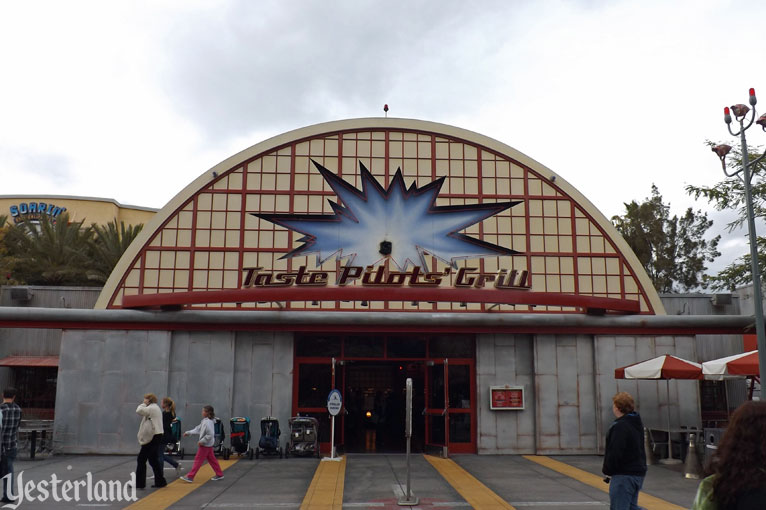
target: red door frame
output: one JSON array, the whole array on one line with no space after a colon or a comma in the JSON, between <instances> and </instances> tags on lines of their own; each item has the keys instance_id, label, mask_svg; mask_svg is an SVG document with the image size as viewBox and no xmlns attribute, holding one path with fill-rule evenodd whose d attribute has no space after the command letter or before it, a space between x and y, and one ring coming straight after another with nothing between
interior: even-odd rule
<instances>
[{"instance_id":1,"label":"red door frame","mask_svg":"<svg viewBox=\"0 0 766 510\"><path fill-rule=\"evenodd\" d=\"M449 453L476 453L477 417L478 398L476 388L476 358L447 358L445 370L444 398L446 411L445 415L445 439ZM449 369L449 364L456 365L467 365L469 369L469 392L471 399L471 406L467 409L449 407L449 395L448 391ZM428 371L429 362L444 364L446 358L389 358L385 355L381 358L346 358L341 351L341 356L336 356L336 378L335 382L341 384L332 387L340 390L345 403L345 361L374 361L384 363L411 362L423 362L424 372L424 390L428 391L429 382ZM292 401L291 407L293 417L298 413L329 414L326 407L298 407L300 365L307 364L327 364L332 379L332 356L324 357L300 357L296 355L294 350ZM455 443L449 441L449 417L456 414L470 414L470 443ZM345 405L336 418L336 447L344 444L345 438ZM330 447L330 442L320 442L320 448L322 452L329 453ZM426 445L429 441L430 427L426 418ZM426 394L426 409L428 405L428 394ZM386 335L387 338L396 335ZM426 346L429 353L430 346ZM341 380L336 380L340 376Z\"/></svg>"}]
</instances>

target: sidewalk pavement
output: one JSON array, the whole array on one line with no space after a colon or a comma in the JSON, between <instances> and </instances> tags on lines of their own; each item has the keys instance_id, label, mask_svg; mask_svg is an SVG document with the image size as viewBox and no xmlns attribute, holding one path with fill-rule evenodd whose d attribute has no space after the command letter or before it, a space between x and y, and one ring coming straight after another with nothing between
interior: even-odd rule
<instances>
[{"instance_id":1,"label":"sidewalk pavement","mask_svg":"<svg viewBox=\"0 0 766 510\"><path fill-rule=\"evenodd\" d=\"M191 484L177 479L175 470L166 465L167 488L153 489L149 479L146 490L135 490L137 501L117 500L115 489L131 490L127 483L135 470L136 458L129 456L50 456L33 460L19 459L14 466L34 501L25 499L16 507L25 510L48 509L110 509L151 510L232 509L281 510L382 509L405 508L396 504L406 493L406 456L402 454L349 454L338 460L307 458L262 458L258 460L236 459L221 462L225 475L223 480L211 482L212 470L206 465ZM432 510L468 509L593 510L609 508L607 487L600 472L602 456L573 456L455 455L447 459L414 454L410 458L411 492L418 500L416 508ZM640 504L650 510L687 509L691 504L699 481L683 478L683 466L654 465L649 467ZM69 481L69 502L62 500L65 482ZM74 500L74 485L79 484L79 501ZM182 463L187 471L193 462L187 457ZM109 497L108 490L110 481L114 493ZM58 501L54 500L54 480ZM106 500L98 500L103 493Z\"/></svg>"}]
</instances>

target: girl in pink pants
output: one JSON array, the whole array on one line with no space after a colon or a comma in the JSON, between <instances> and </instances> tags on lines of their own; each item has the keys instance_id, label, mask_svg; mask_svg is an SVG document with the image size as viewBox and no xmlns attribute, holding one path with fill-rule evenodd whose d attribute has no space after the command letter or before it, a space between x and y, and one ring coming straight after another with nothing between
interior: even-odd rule
<instances>
[{"instance_id":1,"label":"girl in pink pants","mask_svg":"<svg viewBox=\"0 0 766 510\"><path fill-rule=\"evenodd\" d=\"M195 457L193 466L187 475L181 477L182 480L191 483L197 472L207 460L214 471L216 475L210 480L221 480L224 476L219 464L214 454L213 447L215 440L214 420L215 416L213 406L207 405L202 408L202 421L197 427L184 433L184 437L193 434L199 434L198 449Z\"/></svg>"}]
</instances>

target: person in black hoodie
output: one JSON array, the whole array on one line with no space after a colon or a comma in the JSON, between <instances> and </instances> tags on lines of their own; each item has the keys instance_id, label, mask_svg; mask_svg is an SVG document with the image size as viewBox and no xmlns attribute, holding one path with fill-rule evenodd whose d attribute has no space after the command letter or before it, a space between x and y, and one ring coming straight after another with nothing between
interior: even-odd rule
<instances>
[{"instance_id":1,"label":"person in black hoodie","mask_svg":"<svg viewBox=\"0 0 766 510\"><path fill-rule=\"evenodd\" d=\"M637 510L641 508L637 505L639 491L642 487L647 469L643 438L643 424L640 416L635 410L634 398L628 392L619 392L613 398L613 410L616 420L611 424L607 433L605 454L602 470L607 477L605 481L609 482L610 510Z\"/></svg>"}]
</instances>

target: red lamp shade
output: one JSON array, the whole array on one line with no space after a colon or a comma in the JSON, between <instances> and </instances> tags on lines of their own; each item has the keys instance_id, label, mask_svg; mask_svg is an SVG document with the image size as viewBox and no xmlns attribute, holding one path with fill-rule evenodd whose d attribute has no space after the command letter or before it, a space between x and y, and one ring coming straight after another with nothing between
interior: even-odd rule
<instances>
[{"instance_id":1,"label":"red lamp shade","mask_svg":"<svg viewBox=\"0 0 766 510\"><path fill-rule=\"evenodd\" d=\"M731 151L732 147L724 144L720 145L717 145L712 147L712 151L714 152L722 159Z\"/></svg>"},{"instance_id":2,"label":"red lamp shade","mask_svg":"<svg viewBox=\"0 0 766 510\"><path fill-rule=\"evenodd\" d=\"M743 104L732 105L731 109L735 116L735 117L739 118L743 117L750 111L749 107Z\"/></svg>"}]
</instances>

